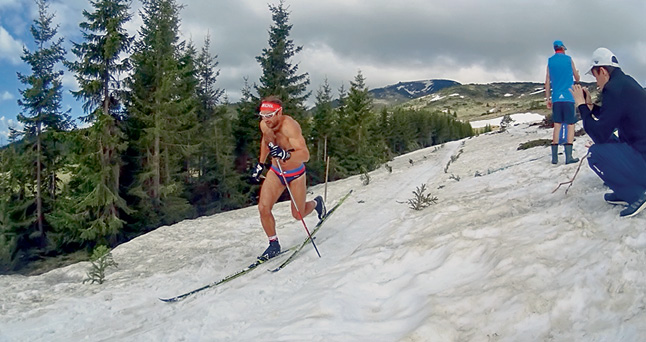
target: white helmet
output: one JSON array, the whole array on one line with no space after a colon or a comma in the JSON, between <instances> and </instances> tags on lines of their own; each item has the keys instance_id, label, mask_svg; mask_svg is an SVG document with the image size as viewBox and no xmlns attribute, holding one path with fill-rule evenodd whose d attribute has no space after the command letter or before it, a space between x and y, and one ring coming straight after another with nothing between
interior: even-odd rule
<instances>
[{"instance_id":1,"label":"white helmet","mask_svg":"<svg viewBox=\"0 0 646 342\"><path fill-rule=\"evenodd\" d=\"M620 68L620 66L616 57L609 49L601 47L595 50L592 55L592 60L591 65L586 74L590 74L593 67L598 66L610 66Z\"/></svg>"}]
</instances>

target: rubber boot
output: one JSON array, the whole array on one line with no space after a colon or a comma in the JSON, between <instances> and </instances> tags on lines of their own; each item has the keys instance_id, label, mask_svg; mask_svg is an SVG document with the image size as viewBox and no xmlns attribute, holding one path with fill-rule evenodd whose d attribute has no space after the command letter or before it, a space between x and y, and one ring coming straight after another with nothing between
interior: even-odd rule
<instances>
[{"instance_id":1,"label":"rubber boot","mask_svg":"<svg viewBox=\"0 0 646 342\"><path fill-rule=\"evenodd\" d=\"M574 158L572 157L572 153L573 145L571 144L565 144L564 147L566 160L565 163L568 164L575 163L579 161L579 158Z\"/></svg>"},{"instance_id":2,"label":"rubber boot","mask_svg":"<svg viewBox=\"0 0 646 342\"><path fill-rule=\"evenodd\" d=\"M551 147L552 156L552 160L551 163L553 164L557 164L558 162L558 144L552 144Z\"/></svg>"}]
</instances>

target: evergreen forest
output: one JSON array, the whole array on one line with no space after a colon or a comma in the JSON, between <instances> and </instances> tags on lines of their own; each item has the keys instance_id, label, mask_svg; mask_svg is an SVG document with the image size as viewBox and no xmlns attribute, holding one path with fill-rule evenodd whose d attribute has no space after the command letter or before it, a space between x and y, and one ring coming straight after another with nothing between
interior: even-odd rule
<instances>
[{"instance_id":1,"label":"evergreen forest","mask_svg":"<svg viewBox=\"0 0 646 342\"><path fill-rule=\"evenodd\" d=\"M268 6L272 21L266 46L259 46L256 60L263 73L257 81L245 79L240 102L230 103L217 83L219 73L217 55L212 55L209 34L200 46L180 39L180 12L183 6L174 0L142 0L142 10L134 14L129 0L90 0L91 9L83 12L84 20L78 24L82 40L72 42L71 51L76 59L66 60L67 54L46 0L37 0L38 14L31 27L34 49L23 48L22 60L32 72L17 75L21 84L18 119L24 126L11 132L9 144L0 148L0 273L17 272L36 261L83 251L88 255L98 246L112 247L159 227L191 218L254 205L260 185L248 183L249 169L257 162L260 140L258 106L261 98L275 94L282 99L285 114L294 117L300 124L310 151L307 176L309 186L326 181L326 163L329 159L328 181L373 171L397 155L473 135L471 126L450 114L397 107L376 109L361 71L348 77L349 86L333 90L327 81L310 91L309 74L292 61L302 49L290 37L289 7L282 1ZM65 74L74 76L79 87L71 92L83 109L82 128L77 127L69 112L62 110L62 79ZM132 37L125 28L136 14L143 24ZM315 104L308 108L307 100Z\"/></svg>"}]
</instances>

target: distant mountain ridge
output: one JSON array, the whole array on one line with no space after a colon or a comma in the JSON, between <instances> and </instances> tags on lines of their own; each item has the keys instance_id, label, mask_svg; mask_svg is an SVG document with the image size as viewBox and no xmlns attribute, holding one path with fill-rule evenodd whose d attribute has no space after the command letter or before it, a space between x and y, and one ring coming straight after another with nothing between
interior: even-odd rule
<instances>
[{"instance_id":1,"label":"distant mountain ridge","mask_svg":"<svg viewBox=\"0 0 646 342\"><path fill-rule=\"evenodd\" d=\"M446 88L461 85L459 82L443 79L432 79L430 80L426 80L402 82L396 84L370 90L370 92L374 98L378 102L384 101L390 103L397 102L402 102L432 94Z\"/></svg>"},{"instance_id":2,"label":"distant mountain ridge","mask_svg":"<svg viewBox=\"0 0 646 342\"><path fill-rule=\"evenodd\" d=\"M455 81L443 79L432 79L419 81L403 82L370 90L373 97L376 108L385 107L395 107L419 110L439 111L450 113L463 120L467 121L491 118L507 114L531 112L545 114L550 112L546 107L544 101L544 84L534 82L506 82L482 84L462 84Z\"/></svg>"},{"instance_id":3,"label":"distant mountain ridge","mask_svg":"<svg viewBox=\"0 0 646 342\"><path fill-rule=\"evenodd\" d=\"M431 79L425 80L402 82L369 90L373 100L374 108L377 112L383 108L394 108L445 112L465 121L471 121L495 118L509 114L530 113L549 115L552 111L546 107L544 83L540 82L498 82L482 84L462 84L456 81L444 79ZM594 99L597 95L595 83L581 83L591 90ZM333 107L338 106L338 100L333 100Z\"/></svg>"}]
</instances>

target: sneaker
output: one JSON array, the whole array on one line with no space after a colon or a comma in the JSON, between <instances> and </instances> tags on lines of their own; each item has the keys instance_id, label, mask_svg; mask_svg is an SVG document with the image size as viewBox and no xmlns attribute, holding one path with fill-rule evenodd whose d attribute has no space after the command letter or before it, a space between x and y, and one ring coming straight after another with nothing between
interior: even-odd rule
<instances>
[{"instance_id":1,"label":"sneaker","mask_svg":"<svg viewBox=\"0 0 646 342\"><path fill-rule=\"evenodd\" d=\"M631 217L636 215L646 208L646 192L644 193L643 193L639 199L632 203L625 209L620 212L620 217Z\"/></svg>"},{"instance_id":2,"label":"sneaker","mask_svg":"<svg viewBox=\"0 0 646 342\"><path fill-rule=\"evenodd\" d=\"M316 203L315 209L317 212L319 220L323 219L323 218L326 214L326 209L325 204L322 197L321 196L317 196L314 200Z\"/></svg>"},{"instance_id":3,"label":"sneaker","mask_svg":"<svg viewBox=\"0 0 646 342\"><path fill-rule=\"evenodd\" d=\"M615 205L622 205L627 206L629 203L621 199L613 192L609 193L604 194L604 199L607 203Z\"/></svg>"},{"instance_id":4,"label":"sneaker","mask_svg":"<svg viewBox=\"0 0 646 342\"><path fill-rule=\"evenodd\" d=\"M264 251L262 255L258 257L258 259L265 260L271 259L272 258L279 254L281 250L280 244L279 244L278 240L274 240L269 242L269 247Z\"/></svg>"}]
</instances>

